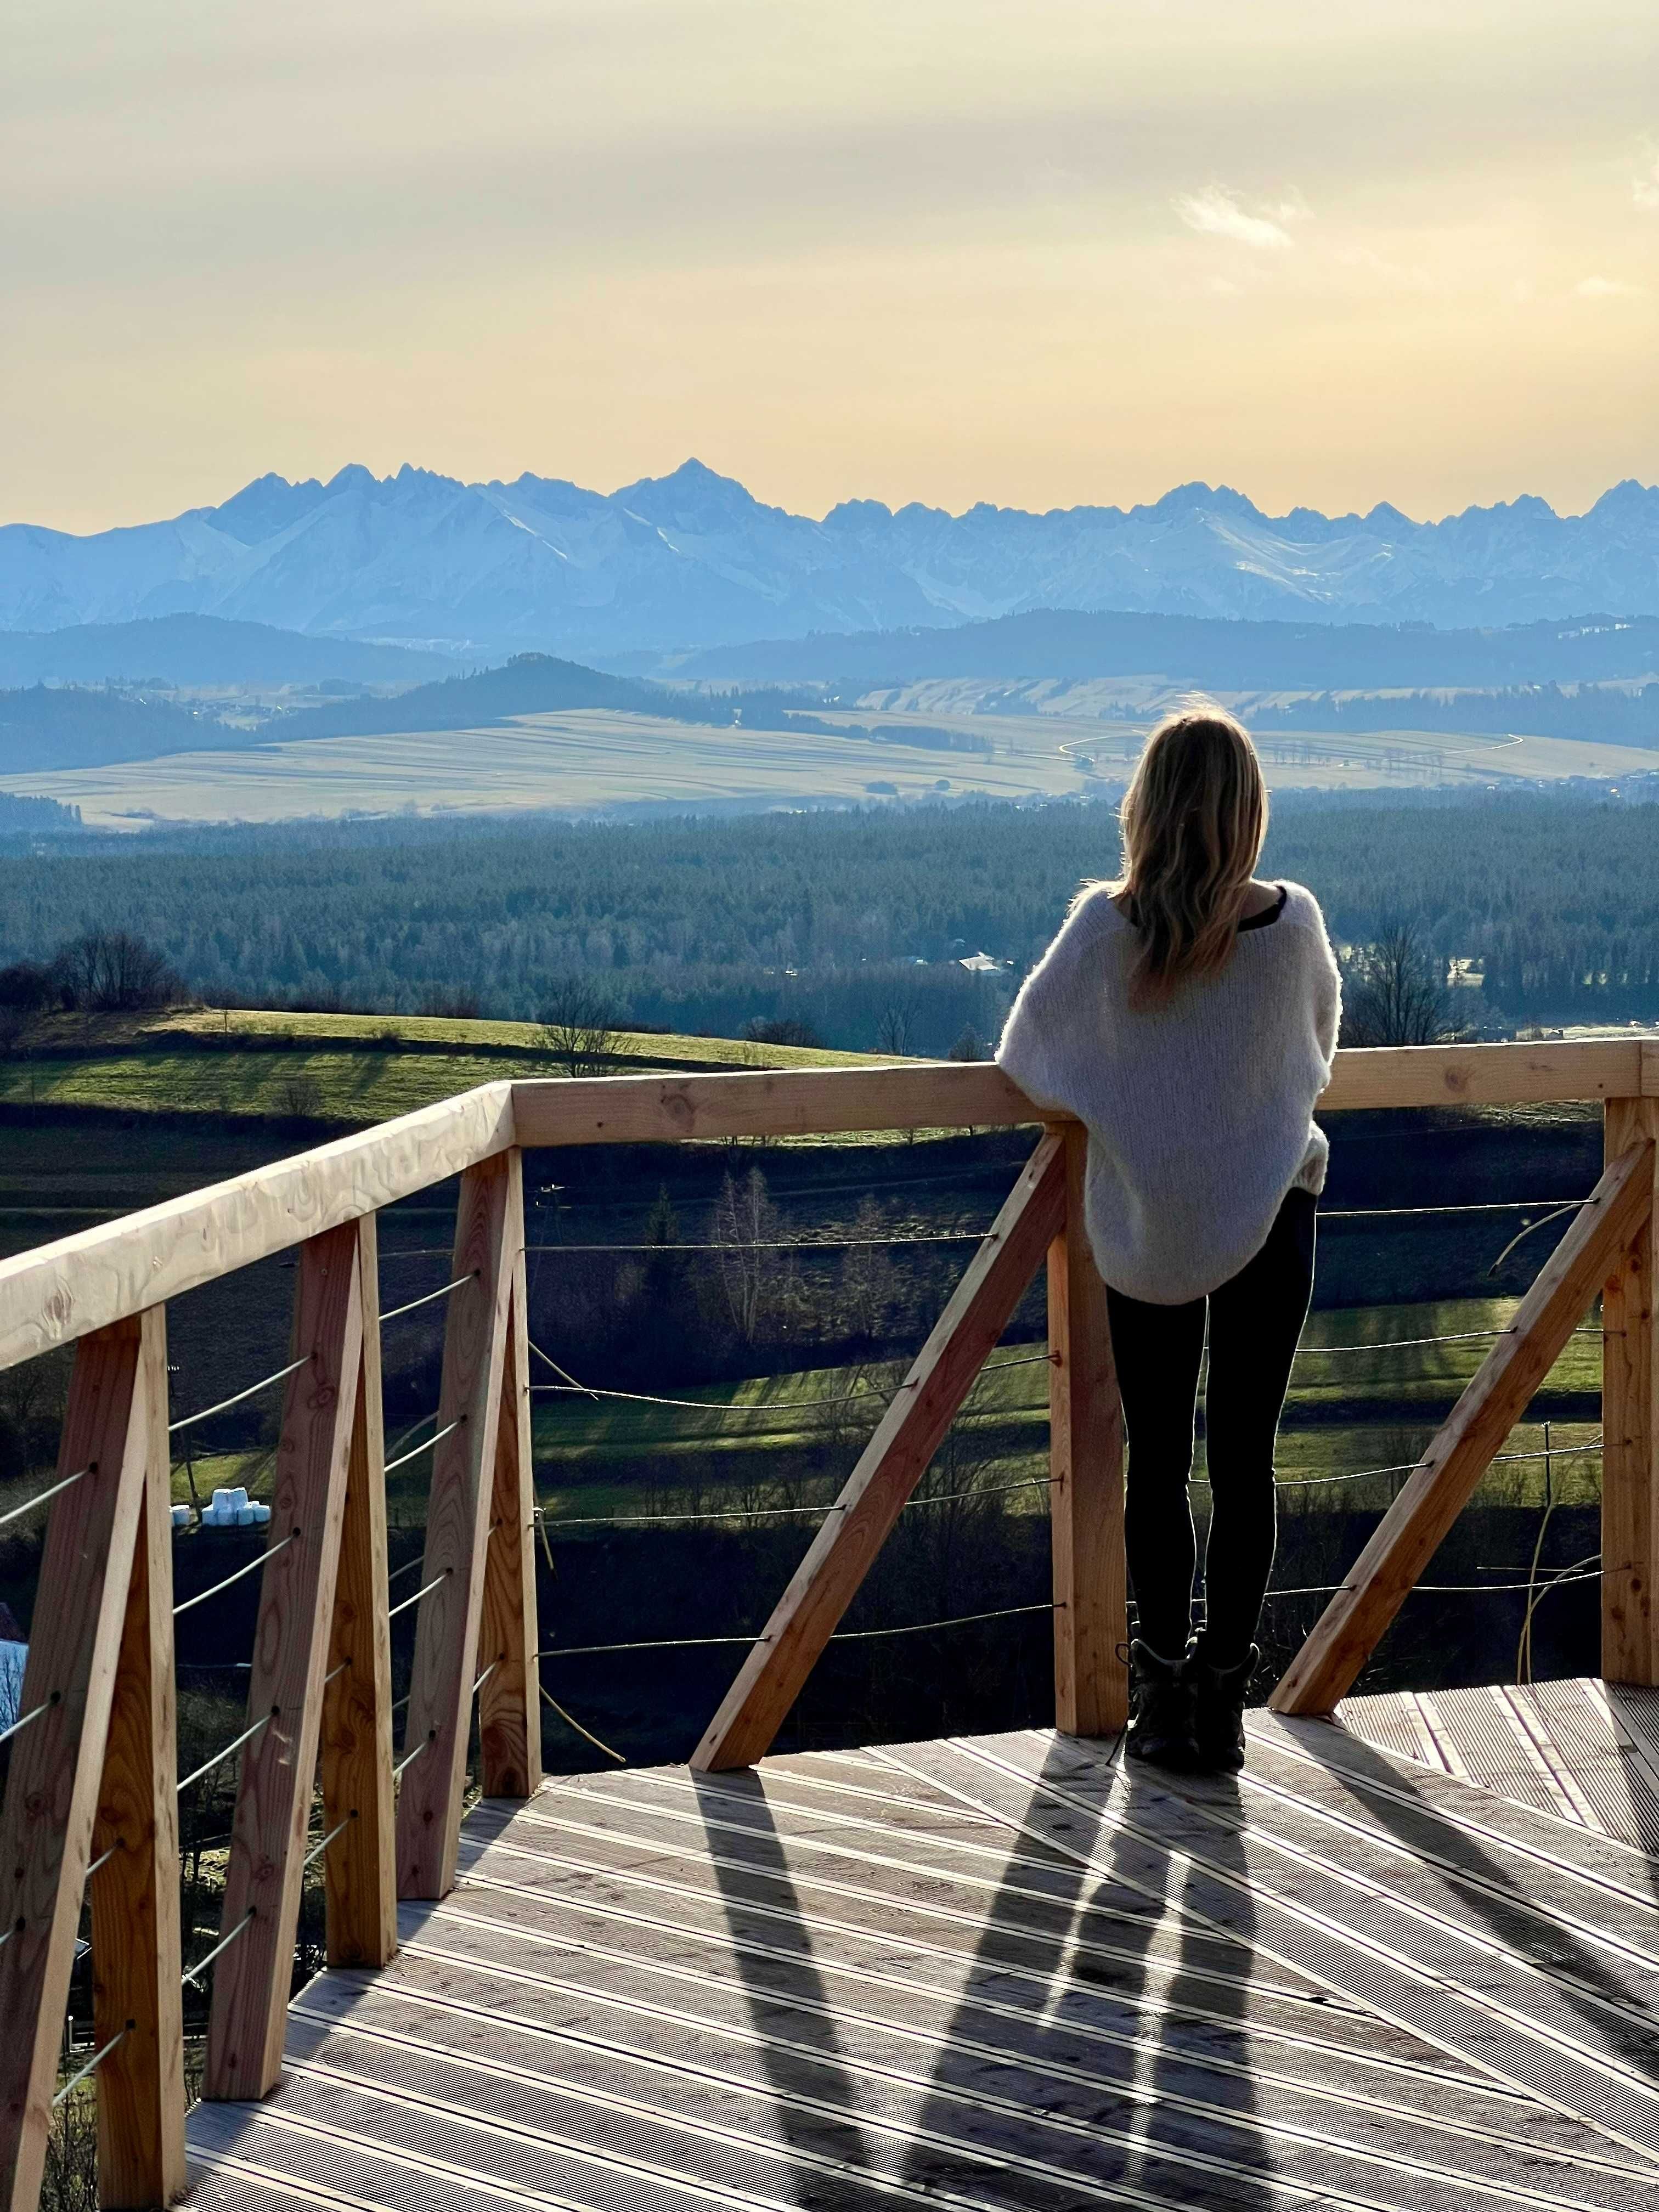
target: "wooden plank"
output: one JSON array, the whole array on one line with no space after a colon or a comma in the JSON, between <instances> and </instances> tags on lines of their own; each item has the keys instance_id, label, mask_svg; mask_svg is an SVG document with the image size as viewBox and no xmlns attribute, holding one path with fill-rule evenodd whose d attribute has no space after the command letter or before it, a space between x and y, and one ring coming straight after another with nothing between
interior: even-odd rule
<instances>
[{"instance_id":1,"label":"wooden plank","mask_svg":"<svg viewBox=\"0 0 1659 2212\"><path fill-rule=\"evenodd\" d=\"M514 1116L523 1115L523 1142L532 1146L719 1139L744 1135L776 1136L935 1127L1006 1126L1040 1121L1043 1114L993 1061L975 1063L919 1062L882 1067L767 1071L671 1078L648 1075L521 1081L514 1085Z\"/></svg>"},{"instance_id":2,"label":"wooden plank","mask_svg":"<svg viewBox=\"0 0 1659 2212\"><path fill-rule=\"evenodd\" d=\"M1282 1713L1329 1713L1350 1687L1605 1279L1607 1267L1650 1210L1655 1146L1645 1141L1632 1146L1609 1167L1516 1310L1510 1329L1483 1363L1279 1682L1271 1702Z\"/></svg>"},{"instance_id":3,"label":"wooden plank","mask_svg":"<svg viewBox=\"0 0 1659 2212\"><path fill-rule=\"evenodd\" d=\"M215 2099L263 2097L278 2080L318 1747L362 1344L362 1313L357 1230L349 1223L304 1244L296 1273L293 1353L310 1358L286 1382L267 1552L253 1644L248 1705L249 1725L270 1715L269 1723L243 1750L227 1873L223 1934L243 1929L214 1966L204 2094Z\"/></svg>"},{"instance_id":4,"label":"wooden plank","mask_svg":"<svg viewBox=\"0 0 1659 2212\"><path fill-rule=\"evenodd\" d=\"M186 2185L172 1558L165 1309L157 1307L141 1318L145 1445L142 1504L115 1678L93 1841L94 1860L111 1854L90 1881L95 2045L115 2044L97 2074L99 2199L104 2208L143 2208L174 2203Z\"/></svg>"},{"instance_id":5,"label":"wooden plank","mask_svg":"<svg viewBox=\"0 0 1659 2212\"><path fill-rule=\"evenodd\" d=\"M60 1443L58 1479L91 1469L50 1504L38 1589L19 1714L44 1711L13 1739L0 1831L0 1928L11 1931L0 1952L0 2201L4 2212L33 2212L42 2176L68 1993L144 1489L150 1370L141 1359L142 1325L135 1317L100 1331L78 1346Z\"/></svg>"},{"instance_id":6,"label":"wooden plank","mask_svg":"<svg viewBox=\"0 0 1659 2212\"><path fill-rule=\"evenodd\" d=\"M1063 1140L1052 1133L1042 1139L822 1525L692 1757L693 1768L708 1771L748 1765L764 1754L939 1445L990 1350L998 1341L1065 1215L1066 1169Z\"/></svg>"},{"instance_id":7,"label":"wooden plank","mask_svg":"<svg viewBox=\"0 0 1659 2212\"><path fill-rule=\"evenodd\" d=\"M538 1621L534 1534L534 1494L522 1216L509 1210L507 1231L515 1246L512 1297L502 1361L501 1411L494 1470L477 1657L478 1671L490 1670L479 1692L480 1786L483 1797L527 1800L540 1788L542 1778Z\"/></svg>"},{"instance_id":8,"label":"wooden plank","mask_svg":"<svg viewBox=\"0 0 1659 2212\"><path fill-rule=\"evenodd\" d=\"M0 1261L0 1369L81 1336L438 1183L513 1144L511 1085L494 1083L321 1147Z\"/></svg>"},{"instance_id":9,"label":"wooden plank","mask_svg":"<svg viewBox=\"0 0 1659 2212\"><path fill-rule=\"evenodd\" d=\"M1659 1685L1659 1176L1656 1173L1648 1216L1617 1257L1603 1291L1601 1674L1606 1680L1636 1685ZM1610 1163L1635 1142L1659 1140L1659 1096L1610 1099L1604 1114L1605 1155Z\"/></svg>"},{"instance_id":10,"label":"wooden plank","mask_svg":"<svg viewBox=\"0 0 1659 2212\"><path fill-rule=\"evenodd\" d=\"M1061 1132L1066 1170L1066 1214L1061 1231L1049 1247L1048 1270L1048 1335L1050 1352L1050 1505L1053 1555L1056 1728L1064 1734L1090 1736L1115 1734L1127 1724L1127 1680L1121 1651L1127 1646L1127 1578L1123 1536L1124 1427L1109 1337L1105 1291L1089 1244L1083 1211L1087 1134L1073 1123Z\"/></svg>"},{"instance_id":11,"label":"wooden plank","mask_svg":"<svg viewBox=\"0 0 1659 2212\"><path fill-rule=\"evenodd\" d=\"M421 1584L435 1584L419 1605L404 1753L410 1761L402 1776L397 1817L398 1888L401 1898L439 1899L453 1887L483 1601L488 1522L494 1485L514 1255L523 1244L521 1158L516 1150L466 1171L459 1194L452 1275L471 1277L448 1299L438 1429L457 1424L434 1449Z\"/></svg>"},{"instance_id":12,"label":"wooden plank","mask_svg":"<svg viewBox=\"0 0 1659 2212\"><path fill-rule=\"evenodd\" d=\"M923 1063L884 1067L773 1071L664 1079L654 1075L518 1081L513 1085L515 1134L521 1146L558 1146L843 1133L870 1129L1010 1126L1058 1117L1030 1099L994 1063ZM1382 1048L1340 1052L1321 1110L1598 1099L1640 1089L1640 1047L1635 1042L1589 1042Z\"/></svg>"},{"instance_id":13,"label":"wooden plank","mask_svg":"<svg viewBox=\"0 0 1659 2212\"><path fill-rule=\"evenodd\" d=\"M372 1967L386 1963L398 1948L392 1700L376 1218L368 1215L356 1227L362 1338L340 1548L321 1735L321 1763L325 1833L347 1822L323 1855L330 1964Z\"/></svg>"},{"instance_id":14,"label":"wooden plank","mask_svg":"<svg viewBox=\"0 0 1659 2212\"><path fill-rule=\"evenodd\" d=\"M1322 1112L1367 1109L1547 1103L1603 1099L1640 1090L1642 1047L1635 1041L1572 1040L1561 1042L1346 1049L1338 1054L1331 1083L1318 1104Z\"/></svg>"}]
</instances>

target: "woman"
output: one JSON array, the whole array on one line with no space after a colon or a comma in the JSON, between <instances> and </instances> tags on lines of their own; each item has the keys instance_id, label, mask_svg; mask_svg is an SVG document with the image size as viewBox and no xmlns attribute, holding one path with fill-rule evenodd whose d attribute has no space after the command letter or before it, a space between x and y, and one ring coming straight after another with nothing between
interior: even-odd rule
<instances>
[{"instance_id":1,"label":"woman","mask_svg":"<svg viewBox=\"0 0 1659 2212\"><path fill-rule=\"evenodd\" d=\"M1260 1653L1253 1639L1276 1544L1273 1443L1312 1287L1316 1197L1324 1182L1328 1146L1310 1114L1330 1075L1339 1022L1340 979L1317 902L1302 886L1254 880L1268 817L1261 767L1247 732L1220 708L1204 704L1168 717L1152 734L1121 806L1125 870L1120 883L1087 885L1013 1006L998 1060L1035 1101L1079 1118L1088 1129L1085 1218L1103 1281L1129 1444L1125 1540L1139 1631L1131 1644L1129 1756L1164 1765L1234 1771L1243 1764L1244 1695ZM1207 1317L1206 1448L1212 1501L1203 1626L1191 1637L1196 1546L1188 1495Z\"/></svg>"}]
</instances>

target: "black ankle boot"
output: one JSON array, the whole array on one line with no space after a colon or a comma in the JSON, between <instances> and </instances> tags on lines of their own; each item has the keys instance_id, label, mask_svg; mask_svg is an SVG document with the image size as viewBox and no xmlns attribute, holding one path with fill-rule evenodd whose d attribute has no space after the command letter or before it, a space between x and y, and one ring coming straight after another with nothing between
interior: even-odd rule
<instances>
[{"instance_id":1,"label":"black ankle boot","mask_svg":"<svg viewBox=\"0 0 1659 2212\"><path fill-rule=\"evenodd\" d=\"M1173 1662L1164 1659L1144 1642L1135 1638L1130 1644L1129 1719L1126 1746L1126 1757L1139 1762L1179 1771L1190 1769L1196 1758L1193 1693L1188 1654Z\"/></svg>"},{"instance_id":2,"label":"black ankle boot","mask_svg":"<svg viewBox=\"0 0 1659 2212\"><path fill-rule=\"evenodd\" d=\"M1243 1766L1245 1757L1244 1711L1247 1691L1260 1658L1259 1648L1252 1644L1243 1659L1232 1666L1219 1668L1206 1659L1201 1640L1186 1665L1194 1703L1196 1764L1202 1771L1236 1772Z\"/></svg>"}]
</instances>

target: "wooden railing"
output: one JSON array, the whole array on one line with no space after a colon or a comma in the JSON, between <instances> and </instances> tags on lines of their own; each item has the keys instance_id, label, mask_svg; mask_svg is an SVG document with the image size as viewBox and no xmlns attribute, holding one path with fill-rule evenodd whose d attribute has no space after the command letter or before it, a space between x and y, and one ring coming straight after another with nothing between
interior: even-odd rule
<instances>
[{"instance_id":1,"label":"wooden railing","mask_svg":"<svg viewBox=\"0 0 1659 2212\"><path fill-rule=\"evenodd\" d=\"M914 1064L873 1069L502 1083L0 1263L0 1367L73 1342L74 1363L56 1478L45 1487L41 1575L0 1824L0 2202L10 2212L35 2205L58 2086L61 2031L82 1904L90 1887L100 2197L108 2207L167 2203L185 2184L166 1338L167 1300L297 1246L293 1327L219 1944L191 1973L213 1972L204 2094L257 2099L276 2082L305 1863L322 1856L330 1960L375 1966L393 1954L398 1899L440 1899L453 1883L474 1698L483 1795L522 1800L540 1785L521 1161L524 1147L1027 1125L1046 1118L994 1066ZM1344 1053L1322 1109L1604 1101L1607 1170L1279 1686L1280 1711L1328 1712L1345 1692L1574 1326L1600 1291L1604 1323L1603 1673L1622 1682L1659 1682L1659 1417L1656 1417L1656 1138L1659 1138L1659 1048L1633 1041ZM729 1768L763 1754L1037 1268L1048 1267L1055 1718L1065 1732L1110 1734L1125 1718L1121 1425L1102 1290L1082 1229L1084 1131L1053 1119L696 1750L695 1765ZM393 1742L375 1229L380 1208L459 1175L460 1186L410 1697L400 1747ZM308 1822L319 1777L324 1833L307 1852Z\"/></svg>"}]
</instances>

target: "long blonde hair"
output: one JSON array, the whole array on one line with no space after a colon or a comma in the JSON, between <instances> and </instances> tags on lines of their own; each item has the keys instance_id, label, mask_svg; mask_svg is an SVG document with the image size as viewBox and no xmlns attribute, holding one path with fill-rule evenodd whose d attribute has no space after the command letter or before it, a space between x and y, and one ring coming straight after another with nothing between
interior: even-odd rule
<instances>
[{"instance_id":1,"label":"long blonde hair","mask_svg":"<svg viewBox=\"0 0 1659 2212\"><path fill-rule=\"evenodd\" d=\"M1247 890L1265 840L1268 811L1266 789L1256 750L1242 724L1221 708L1206 701L1165 716L1149 738L1121 807L1125 870L1115 889L1142 943L1131 984L1131 1003L1146 1010L1167 1003L1182 982L1219 973L1232 955Z\"/></svg>"}]
</instances>

